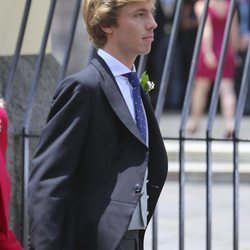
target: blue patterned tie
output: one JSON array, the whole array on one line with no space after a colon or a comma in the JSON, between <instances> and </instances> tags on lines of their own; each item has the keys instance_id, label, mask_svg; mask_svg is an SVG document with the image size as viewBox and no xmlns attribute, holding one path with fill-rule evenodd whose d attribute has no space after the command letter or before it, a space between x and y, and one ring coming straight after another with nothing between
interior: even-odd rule
<instances>
[{"instance_id":1,"label":"blue patterned tie","mask_svg":"<svg viewBox=\"0 0 250 250\"><path fill-rule=\"evenodd\" d=\"M140 85L139 80L137 76L136 72L132 72L128 73L122 75L126 77L127 77L133 89L133 96L135 112L136 123L139 131L145 143L146 141L146 122L145 115L142 103L140 92Z\"/></svg>"}]
</instances>

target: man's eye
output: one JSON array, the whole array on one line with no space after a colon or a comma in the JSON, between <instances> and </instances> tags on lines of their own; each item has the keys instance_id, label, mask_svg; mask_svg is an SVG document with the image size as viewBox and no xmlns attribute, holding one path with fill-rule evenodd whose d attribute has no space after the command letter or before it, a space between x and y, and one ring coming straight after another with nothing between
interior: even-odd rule
<instances>
[{"instance_id":1,"label":"man's eye","mask_svg":"<svg viewBox=\"0 0 250 250\"><path fill-rule=\"evenodd\" d=\"M145 13L143 12L138 12L137 15L139 17L144 17L145 15Z\"/></svg>"}]
</instances>

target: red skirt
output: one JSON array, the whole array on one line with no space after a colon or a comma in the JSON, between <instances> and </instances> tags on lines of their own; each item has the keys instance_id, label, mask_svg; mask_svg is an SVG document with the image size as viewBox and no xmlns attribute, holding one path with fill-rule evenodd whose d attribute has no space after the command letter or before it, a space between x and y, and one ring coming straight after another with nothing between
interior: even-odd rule
<instances>
[{"instance_id":1,"label":"red skirt","mask_svg":"<svg viewBox=\"0 0 250 250\"><path fill-rule=\"evenodd\" d=\"M218 66L220 51L214 53L217 59L217 66L216 64L214 68L208 68L204 61L204 54L202 50L201 51L198 58L197 69L196 75L197 77L201 77L208 78L211 82L215 80L216 73ZM229 48L226 54L225 59L224 67L223 71L222 78L228 78L232 79L234 78L235 70L235 60L231 48Z\"/></svg>"}]
</instances>

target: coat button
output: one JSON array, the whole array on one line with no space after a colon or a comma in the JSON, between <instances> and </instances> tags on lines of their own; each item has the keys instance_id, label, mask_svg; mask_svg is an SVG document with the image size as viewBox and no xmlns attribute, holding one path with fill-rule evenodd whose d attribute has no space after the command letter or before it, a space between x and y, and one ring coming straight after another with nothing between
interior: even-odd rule
<instances>
[{"instance_id":1,"label":"coat button","mask_svg":"<svg viewBox=\"0 0 250 250\"><path fill-rule=\"evenodd\" d=\"M141 185L137 183L135 186L135 193L140 193L142 189Z\"/></svg>"}]
</instances>

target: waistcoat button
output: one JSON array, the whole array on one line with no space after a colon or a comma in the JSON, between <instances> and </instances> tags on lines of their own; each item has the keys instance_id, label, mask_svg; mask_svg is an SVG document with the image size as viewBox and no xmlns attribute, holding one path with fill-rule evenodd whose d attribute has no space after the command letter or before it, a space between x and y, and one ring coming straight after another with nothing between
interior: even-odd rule
<instances>
[{"instance_id":1,"label":"waistcoat button","mask_svg":"<svg viewBox=\"0 0 250 250\"><path fill-rule=\"evenodd\" d=\"M140 193L142 189L141 185L137 183L135 186L135 193Z\"/></svg>"}]
</instances>

